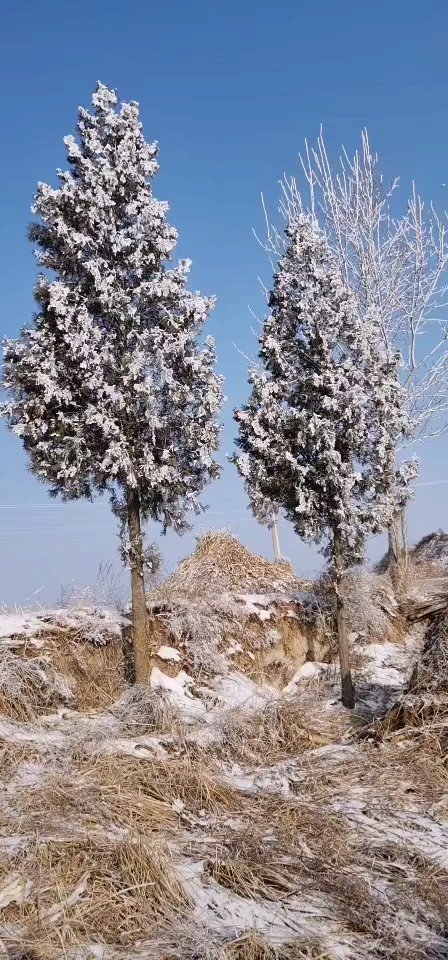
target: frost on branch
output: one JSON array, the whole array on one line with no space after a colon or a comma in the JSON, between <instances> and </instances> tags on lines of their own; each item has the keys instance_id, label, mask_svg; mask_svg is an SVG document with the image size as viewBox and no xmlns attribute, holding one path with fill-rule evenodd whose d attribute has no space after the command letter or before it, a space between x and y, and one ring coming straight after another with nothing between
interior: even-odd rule
<instances>
[{"instance_id":1,"label":"frost on branch","mask_svg":"<svg viewBox=\"0 0 448 960\"><path fill-rule=\"evenodd\" d=\"M252 388L247 405L234 413L240 430L237 442L240 452L234 457L252 504L262 499L279 504L299 535L309 541L320 542L330 534L332 541L337 534L347 564L359 561L366 535L385 527L394 509L395 473L394 458L397 439L409 426L403 410L403 392L398 379L398 357L379 343L376 314L372 309L368 323L359 316L354 298L335 265L325 237L312 216L301 215L288 225L284 253L280 260L269 300L270 311L260 338L259 366L251 370L248 378Z\"/></svg>"},{"instance_id":2,"label":"frost on branch","mask_svg":"<svg viewBox=\"0 0 448 960\"><path fill-rule=\"evenodd\" d=\"M322 132L314 149L305 144L305 156L300 158L308 189L308 205L325 230L341 274L353 293L361 316L369 321L369 311L373 306L378 314L378 339L392 350L399 349L402 356L401 377L406 393L406 406L411 425L410 433L399 442L405 445L445 434L448 429L448 331L446 317L448 282L448 251L447 212L438 212L433 204L425 204L413 186L411 195L395 207L399 177L387 185L381 172L378 158L364 129L360 148L352 157L343 149L336 170L329 159ZM304 205L295 178L282 181L281 211L287 223L303 213ZM266 248L271 258L282 254L285 239L269 223Z\"/></svg>"},{"instance_id":3,"label":"frost on branch","mask_svg":"<svg viewBox=\"0 0 448 960\"><path fill-rule=\"evenodd\" d=\"M178 235L167 221L168 204L153 197L150 181L158 171L157 144L144 141L136 102L118 104L114 91L99 83L92 98L93 112L80 107L76 137L65 137L70 169L58 172L59 186L39 184L32 209L38 218L29 230L42 271L34 291L38 310L32 325L23 329L18 340L5 341L4 385L9 393L3 411L12 430L22 438L33 472L65 499L91 496L107 490L113 499L124 491L137 491L142 519L150 518L181 531L187 511L200 509L199 496L206 483L219 472L212 455L218 446L219 426L216 418L222 402L222 384L214 372L215 356L213 340L197 341L215 300L186 289L190 263L186 259L168 266Z\"/></svg>"}]
</instances>

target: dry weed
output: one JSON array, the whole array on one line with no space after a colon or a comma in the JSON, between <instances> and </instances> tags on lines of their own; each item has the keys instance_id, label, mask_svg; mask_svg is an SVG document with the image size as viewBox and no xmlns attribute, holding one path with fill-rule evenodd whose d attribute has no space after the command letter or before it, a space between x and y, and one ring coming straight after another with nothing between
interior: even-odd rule
<instances>
[{"instance_id":1,"label":"dry weed","mask_svg":"<svg viewBox=\"0 0 448 960\"><path fill-rule=\"evenodd\" d=\"M17 654L6 648L0 651L0 711L3 715L15 720L22 721L32 720L57 708L62 704L73 703L73 692L70 684L65 676L58 672L53 663L48 657L35 656L31 659Z\"/></svg>"},{"instance_id":2,"label":"dry weed","mask_svg":"<svg viewBox=\"0 0 448 960\"><path fill-rule=\"evenodd\" d=\"M401 740L403 744L411 743L420 749L420 756L432 757L448 767L448 614L446 610L434 618L427 632L423 652L413 671L406 692L384 717L367 728L361 735L370 736L377 741Z\"/></svg>"},{"instance_id":3,"label":"dry weed","mask_svg":"<svg viewBox=\"0 0 448 960\"><path fill-rule=\"evenodd\" d=\"M129 733L134 736L140 736L151 732L167 733L175 731L180 733L181 727L180 712L171 699L168 692L162 688L155 689L146 684L136 684L127 688L116 703L111 706L110 711L115 718L119 720L124 732Z\"/></svg>"},{"instance_id":4,"label":"dry weed","mask_svg":"<svg viewBox=\"0 0 448 960\"><path fill-rule=\"evenodd\" d=\"M276 867L265 863L253 862L248 862L235 858L228 857L222 858L217 857L214 861L205 861L204 870L215 879L218 883L245 898L259 900L277 900L293 894L297 891L297 882L294 874L283 865Z\"/></svg>"},{"instance_id":5,"label":"dry weed","mask_svg":"<svg viewBox=\"0 0 448 960\"><path fill-rule=\"evenodd\" d=\"M298 938L285 944L277 945L269 943L255 931L249 931L226 946L224 953L224 960L333 960L330 954L315 942Z\"/></svg>"},{"instance_id":6,"label":"dry weed","mask_svg":"<svg viewBox=\"0 0 448 960\"><path fill-rule=\"evenodd\" d=\"M258 797L250 812L250 827L245 831L235 835L225 846L231 856L258 862L271 862L274 854L282 859L289 858L294 865L294 871L303 876L316 874L327 865L337 865L344 862L352 846L353 836L345 818L341 815L331 813L318 805L302 802L283 801L274 795L265 794Z\"/></svg>"},{"instance_id":7,"label":"dry weed","mask_svg":"<svg viewBox=\"0 0 448 960\"><path fill-rule=\"evenodd\" d=\"M16 774L18 769L23 763L36 761L40 759L42 755L38 744L34 744L30 742L22 742L14 743L0 739L0 782L6 784Z\"/></svg>"},{"instance_id":8,"label":"dry weed","mask_svg":"<svg viewBox=\"0 0 448 960\"><path fill-rule=\"evenodd\" d=\"M348 722L341 714L341 718L327 717L319 708L319 697L311 697L307 700L303 695L288 698L284 696L269 701L260 710L248 711L243 708L238 708L228 713L223 722L223 734L222 749L224 753L247 763L255 764L270 765L288 757L296 756L305 750L333 742L338 733L342 734Z\"/></svg>"},{"instance_id":9,"label":"dry weed","mask_svg":"<svg viewBox=\"0 0 448 960\"><path fill-rule=\"evenodd\" d=\"M142 760L124 756L114 757L98 757L93 767L88 761L75 764L80 776L86 775L87 780L102 787L109 783L112 790L129 790L168 806L180 800L193 812L204 810L217 814L231 810L241 809L244 800L241 794L220 781L211 762L185 755L180 758Z\"/></svg>"},{"instance_id":10,"label":"dry weed","mask_svg":"<svg viewBox=\"0 0 448 960\"><path fill-rule=\"evenodd\" d=\"M98 828L109 829L113 827L146 834L176 829L177 817L161 795L155 797L153 787L145 789L144 777L129 776L129 766L111 758L67 766L60 772L52 772L42 775L35 787L17 788L14 802L16 815L20 822L22 831L27 833L48 831L48 826L63 831Z\"/></svg>"},{"instance_id":11,"label":"dry weed","mask_svg":"<svg viewBox=\"0 0 448 960\"><path fill-rule=\"evenodd\" d=\"M25 942L38 945L45 941L67 945L80 938L99 937L108 943L131 944L145 936L150 936L158 923L172 921L186 911L188 901L181 885L171 872L166 844L162 853L160 847L141 839L116 843L87 840L63 844L39 843L14 859L13 868L34 885L21 908L11 904L2 912L6 922L21 921Z\"/></svg>"},{"instance_id":12,"label":"dry weed","mask_svg":"<svg viewBox=\"0 0 448 960\"><path fill-rule=\"evenodd\" d=\"M259 594L282 595L293 599L293 594L302 584L286 560L272 564L264 558L252 554L227 532L211 531L198 538L196 551L180 563L175 573L149 594L149 609L159 623L163 624L167 632L181 648L184 663L195 675L226 670L226 637L251 642L256 646L269 646L272 642L271 631L251 629L250 621L253 616L240 597L246 591Z\"/></svg>"},{"instance_id":13,"label":"dry weed","mask_svg":"<svg viewBox=\"0 0 448 960\"><path fill-rule=\"evenodd\" d=\"M197 546L195 552L180 563L175 572L154 592L154 596L161 595L198 595L199 584L203 584L203 593L223 594L228 593L290 593L300 588L303 583L294 572L289 562L285 560L273 563L249 551L227 531L216 531L210 530L197 537Z\"/></svg>"},{"instance_id":14,"label":"dry weed","mask_svg":"<svg viewBox=\"0 0 448 960\"><path fill-rule=\"evenodd\" d=\"M57 669L70 680L73 688L76 708L84 713L93 710L106 710L118 700L125 687L125 668L121 642L115 639L103 646L99 646L74 640L66 636L55 635L51 640L51 658Z\"/></svg>"}]
</instances>

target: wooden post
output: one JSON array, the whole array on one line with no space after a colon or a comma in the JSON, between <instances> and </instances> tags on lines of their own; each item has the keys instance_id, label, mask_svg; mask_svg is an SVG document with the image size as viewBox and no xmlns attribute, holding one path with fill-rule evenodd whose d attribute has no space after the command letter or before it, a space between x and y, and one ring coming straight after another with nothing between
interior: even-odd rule
<instances>
[{"instance_id":1,"label":"wooden post","mask_svg":"<svg viewBox=\"0 0 448 960\"><path fill-rule=\"evenodd\" d=\"M137 491L129 491L127 501L129 536L130 540L132 608L133 634L133 649L135 665L135 678L137 682L146 682L149 676L150 660L144 575L143 551L139 497Z\"/></svg>"},{"instance_id":2,"label":"wooden post","mask_svg":"<svg viewBox=\"0 0 448 960\"><path fill-rule=\"evenodd\" d=\"M342 547L339 533L335 530L334 535L334 563L338 642L341 677L341 688L342 702L345 708L353 709L355 702L355 691L351 675L349 650L347 629L343 597L341 593L341 586L344 567L344 561Z\"/></svg>"}]
</instances>

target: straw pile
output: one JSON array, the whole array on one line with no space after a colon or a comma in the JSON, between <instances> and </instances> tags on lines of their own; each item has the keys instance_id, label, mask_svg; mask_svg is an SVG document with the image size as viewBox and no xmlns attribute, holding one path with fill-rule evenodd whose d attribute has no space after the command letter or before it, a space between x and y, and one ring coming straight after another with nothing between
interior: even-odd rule
<instances>
[{"instance_id":1,"label":"straw pile","mask_svg":"<svg viewBox=\"0 0 448 960\"><path fill-rule=\"evenodd\" d=\"M221 593L291 593L303 588L304 582L298 578L289 562L284 560L273 563L249 551L227 531L209 531L198 537L196 549L193 554L182 561L176 570L152 596L172 594L196 595L198 591Z\"/></svg>"},{"instance_id":2,"label":"straw pile","mask_svg":"<svg viewBox=\"0 0 448 960\"><path fill-rule=\"evenodd\" d=\"M303 595L307 588L306 582L299 579L289 563L285 560L274 563L252 553L228 533L219 531L202 535L193 554L182 561L174 573L148 595L154 665L160 668L156 650L166 644L175 647L181 655L181 667L197 678L204 673L225 672L229 667L229 656L233 664L260 682L263 678L281 687L288 682L306 659L323 659L325 644L320 644L315 625L309 622L309 612L298 599L298 590ZM164 671L174 670L165 664ZM181 668L177 663L175 673Z\"/></svg>"}]
</instances>

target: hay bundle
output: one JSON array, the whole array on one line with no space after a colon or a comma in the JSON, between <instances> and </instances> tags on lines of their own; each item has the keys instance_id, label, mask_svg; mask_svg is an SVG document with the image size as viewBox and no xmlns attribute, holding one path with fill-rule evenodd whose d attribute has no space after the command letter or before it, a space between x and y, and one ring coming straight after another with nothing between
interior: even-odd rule
<instances>
[{"instance_id":1,"label":"hay bundle","mask_svg":"<svg viewBox=\"0 0 448 960\"><path fill-rule=\"evenodd\" d=\"M306 585L296 575L287 560L274 563L252 553L227 532L211 531L199 536L195 552L182 561L174 573L148 595L148 607L151 617L151 631L155 658L160 644L173 643L181 651L183 667L196 677L209 672L225 672L228 667L228 656L240 669L248 670L262 659L261 650L269 651L269 663L278 656L284 660L281 640L286 638L288 645L298 647L298 653L282 680L282 685L290 679L306 658L308 651L308 638L305 634L296 593ZM161 624L165 632L165 638L160 632Z\"/></svg>"},{"instance_id":2,"label":"hay bundle","mask_svg":"<svg viewBox=\"0 0 448 960\"><path fill-rule=\"evenodd\" d=\"M284 560L273 563L249 551L227 531L209 531L198 537L196 551L181 562L173 575L166 580L162 586L151 594L155 598L161 593L196 596L200 590L209 593L291 593L303 587L303 582L298 578L289 562Z\"/></svg>"}]
</instances>

